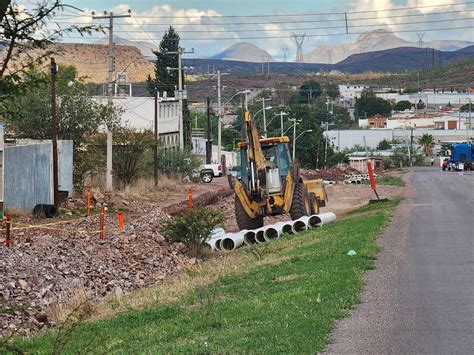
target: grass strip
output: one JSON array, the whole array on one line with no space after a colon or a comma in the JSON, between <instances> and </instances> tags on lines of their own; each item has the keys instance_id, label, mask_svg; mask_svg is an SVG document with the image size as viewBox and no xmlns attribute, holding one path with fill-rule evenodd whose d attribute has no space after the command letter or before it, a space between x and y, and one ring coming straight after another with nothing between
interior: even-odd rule
<instances>
[{"instance_id":1,"label":"grass strip","mask_svg":"<svg viewBox=\"0 0 474 355\"><path fill-rule=\"evenodd\" d=\"M323 350L336 320L347 315L348 311L357 303L363 286L363 275L365 270L373 268L378 249L376 240L389 221L397 201L365 206L348 218L326 226L293 236L285 236L274 242L249 248L244 248L232 253L232 257L249 260L245 265L240 264L238 273L232 265L228 265L228 272L222 272L212 283L197 286L182 294L180 298L171 302L151 301L141 309L128 311L104 320L74 324L62 331L63 335L58 337L58 330L51 331L28 338L14 339L13 346L22 351L48 353L55 351L70 353L75 352L101 353L106 352L196 352L244 353L315 352ZM347 252L352 249L357 252L357 256L348 256Z\"/></svg>"}]
</instances>

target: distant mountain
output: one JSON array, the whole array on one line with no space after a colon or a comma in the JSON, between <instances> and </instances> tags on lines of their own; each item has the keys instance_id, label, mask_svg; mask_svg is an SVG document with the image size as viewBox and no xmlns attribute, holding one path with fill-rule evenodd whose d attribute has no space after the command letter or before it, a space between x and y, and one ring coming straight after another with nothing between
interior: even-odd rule
<instances>
[{"instance_id":1,"label":"distant mountain","mask_svg":"<svg viewBox=\"0 0 474 355\"><path fill-rule=\"evenodd\" d=\"M474 45L457 51L441 51L429 48L405 47L394 48L380 51L376 51L354 54L336 64L305 63L283 62L271 62L270 67L270 73L280 73L297 74L338 71L346 73L379 72L392 72L403 73L408 71L435 68L466 59L474 58ZM208 72L210 68L235 75L252 75L261 74L261 61L252 62L232 60L210 59L185 59L185 65L193 66L195 74L204 74Z\"/></svg>"},{"instance_id":2,"label":"distant mountain","mask_svg":"<svg viewBox=\"0 0 474 355\"><path fill-rule=\"evenodd\" d=\"M465 47L457 50L456 52L469 53L473 53L474 51L474 45L470 45L472 46Z\"/></svg>"},{"instance_id":3,"label":"distant mountain","mask_svg":"<svg viewBox=\"0 0 474 355\"><path fill-rule=\"evenodd\" d=\"M131 46L137 47L140 51L143 56L148 57L155 57L155 56L152 51L159 51L159 48L155 45L149 42L145 41L133 41L120 37L114 36L114 41L116 45ZM108 45L108 38L104 38L94 42L97 44L103 44Z\"/></svg>"},{"instance_id":4,"label":"distant mountain","mask_svg":"<svg viewBox=\"0 0 474 355\"><path fill-rule=\"evenodd\" d=\"M304 61L308 63L322 63L335 64L354 54L383 50L401 47L418 47L418 43L407 41L398 37L391 31L384 29L378 29L373 31L365 32L358 37L355 43L350 43L334 45L324 45L314 49L308 53L304 54ZM456 50L474 44L471 42L452 40L438 40L423 43L424 48L425 47L448 51Z\"/></svg>"},{"instance_id":5,"label":"distant mountain","mask_svg":"<svg viewBox=\"0 0 474 355\"><path fill-rule=\"evenodd\" d=\"M451 52L449 51L441 51L431 48L399 47L399 48L355 54L334 65L340 71L353 73L369 71L384 72L402 72L429 68L441 66L454 62L470 58L474 58L474 51L470 52L461 50Z\"/></svg>"},{"instance_id":6,"label":"distant mountain","mask_svg":"<svg viewBox=\"0 0 474 355\"><path fill-rule=\"evenodd\" d=\"M263 62L274 62L274 60L268 52L258 47L253 44L246 42L240 42L235 44L224 50L224 51L213 56L209 59L232 60L262 63Z\"/></svg>"}]
</instances>

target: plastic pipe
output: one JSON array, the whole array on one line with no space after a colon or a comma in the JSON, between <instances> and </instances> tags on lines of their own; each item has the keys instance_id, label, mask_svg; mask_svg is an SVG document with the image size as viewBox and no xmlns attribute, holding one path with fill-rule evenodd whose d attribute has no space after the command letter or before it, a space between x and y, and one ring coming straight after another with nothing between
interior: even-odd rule
<instances>
[{"instance_id":1,"label":"plastic pipe","mask_svg":"<svg viewBox=\"0 0 474 355\"><path fill-rule=\"evenodd\" d=\"M307 230L308 228L306 222L300 219L293 221L293 229L295 233L301 232Z\"/></svg>"},{"instance_id":2,"label":"plastic pipe","mask_svg":"<svg viewBox=\"0 0 474 355\"><path fill-rule=\"evenodd\" d=\"M316 226L319 227L324 226L322 225L327 224L336 221L336 215L332 212L327 212L325 213L311 216L310 218L313 219L313 223L316 223Z\"/></svg>"},{"instance_id":3,"label":"plastic pipe","mask_svg":"<svg viewBox=\"0 0 474 355\"><path fill-rule=\"evenodd\" d=\"M270 241L276 239L278 239L282 233L281 228L278 228L276 224L272 225L269 225L264 232L264 238L266 241Z\"/></svg>"},{"instance_id":4,"label":"plastic pipe","mask_svg":"<svg viewBox=\"0 0 474 355\"><path fill-rule=\"evenodd\" d=\"M268 227L269 226L265 226L260 228L256 230L255 231L255 239L257 243L262 243L266 242L266 240L264 236L265 231Z\"/></svg>"},{"instance_id":5,"label":"plastic pipe","mask_svg":"<svg viewBox=\"0 0 474 355\"><path fill-rule=\"evenodd\" d=\"M227 234L220 242L220 249L223 251L230 251L235 249L239 247L243 244L244 240L244 233L240 232L238 233Z\"/></svg>"},{"instance_id":6,"label":"plastic pipe","mask_svg":"<svg viewBox=\"0 0 474 355\"><path fill-rule=\"evenodd\" d=\"M249 245L253 245L257 243L255 236L256 238L256 231L252 230L248 230L248 231L244 233L244 244Z\"/></svg>"}]
</instances>

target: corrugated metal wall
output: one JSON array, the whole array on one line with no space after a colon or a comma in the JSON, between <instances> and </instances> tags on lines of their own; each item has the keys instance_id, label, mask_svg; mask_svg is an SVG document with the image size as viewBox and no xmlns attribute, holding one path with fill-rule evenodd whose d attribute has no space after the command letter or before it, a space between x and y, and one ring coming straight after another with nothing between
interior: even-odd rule
<instances>
[{"instance_id":1,"label":"corrugated metal wall","mask_svg":"<svg viewBox=\"0 0 474 355\"><path fill-rule=\"evenodd\" d=\"M52 150L51 143L40 143L38 144L22 145L10 147L5 147L4 172L4 199L5 209L19 209L30 213L37 204L52 204ZM72 171L73 153L73 148L72 141L58 141L59 189L69 191L70 196L73 191Z\"/></svg>"}]
</instances>

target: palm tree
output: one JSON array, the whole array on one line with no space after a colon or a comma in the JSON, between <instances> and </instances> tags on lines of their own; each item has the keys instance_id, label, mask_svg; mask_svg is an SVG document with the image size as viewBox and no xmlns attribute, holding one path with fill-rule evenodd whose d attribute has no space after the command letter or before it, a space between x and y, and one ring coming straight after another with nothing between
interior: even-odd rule
<instances>
[{"instance_id":1,"label":"palm tree","mask_svg":"<svg viewBox=\"0 0 474 355\"><path fill-rule=\"evenodd\" d=\"M432 153L432 152L434 145L435 145L433 136L429 134L425 133L418 139L418 143L422 148L426 156L430 156Z\"/></svg>"}]
</instances>

